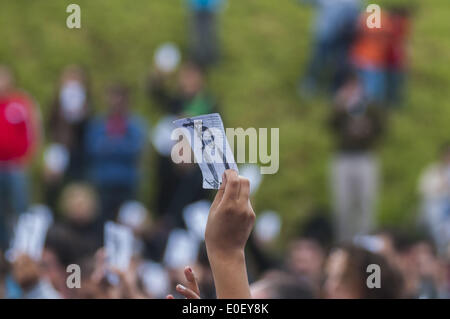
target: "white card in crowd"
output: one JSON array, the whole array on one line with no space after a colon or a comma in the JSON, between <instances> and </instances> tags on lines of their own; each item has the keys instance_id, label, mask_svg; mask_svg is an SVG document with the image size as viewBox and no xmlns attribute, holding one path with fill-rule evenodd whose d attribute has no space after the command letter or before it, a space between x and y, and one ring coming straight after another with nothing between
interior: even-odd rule
<instances>
[{"instance_id":1,"label":"white card in crowd","mask_svg":"<svg viewBox=\"0 0 450 319\"><path fill-rule=\"evenodd\" d=\"M281 223L281 219L278 213L274 211L263 211L259 216L256 221L255 228L255 235L260 241L265 242L270 242L276 239L280 233L282 224Z\"/></svg>"},{"instance_id":2,"label":"white card in crowd","mask_svg":"<svg viewBox=\"0 0 450 319\"><path fill-rule=\"evenodd\" d=\"M194 234L183 229L175 229L171 231L169 236L164 256L164 264L170 268L175 269L183 267L194 264L197 259L200 245L200 241Z\"/></svg>"},{"instance_id":3,"label":"white card in crowd","mask_svg":"<svg viewBox=\"0 0 450 319\"><path fill-rule=\"evenodd\" d=\"M229 169L233 169L239 172L229 145L225 132L222 120L218 113L213 113L174 121L175 127L183 129L183 134L187 139L192 150L196 161L201 169L203 178L203 188L208 189L218 189L222 182L222 176L225 170Z\"/></svg>"},{"instance_id":4,"label":"white card in crowd","mask_svg":"<svg viewBox=\"0 0 450 319\"><path fill-rule=\"evenodd\" d=\"M167 271L161 264L151 261L147 261L141 264L140 264L137 271L138 275L142 282L144 288L147 293L151 296L155 298L164 298L170 290L170 279L169 275Z\"/></svg>"},{"instance_id":5,"label":"white card in crowd","mask_svg":"<svg viewBox=\"0 0 450 319\"><path fill-rule=\"evenodd\" d=\"M44 153L44 163L47 169L52 172L58 174L62 174L66 169L69 164L70 159L69 152L65 146L57 143L53 143L47 147Z\"/></svg>"},{"instance_id":6,"label":"white card in crowd","mask_svg":"<svg viewBox=\"0 0 450 319\"><path fill-rule=\"evenodd\" d=\"M130 228L126 226L122 225L110 221L105 223L104 236L104 242L106 254L107 263L110 268L115 268L122 271L126 271L128 269L133 253L134 236Z\"/></svg>"},{"instance_id":7,"label":"white card in crowd","mask_svg":"<svg viewBox=\"0 0 450 319\"><path fill-rule=\"evenodd\" d=\"M53 218L51 212L46 206L40 205L35 205L30 207L29 211L20 215L16 224L14 234L9 251L7 253L7 258L12 261L13 261L20 255L24 254L29 256L35 260L39 260L42 258L42 254L48 229L53 222Z\"/></svg>"},{"instance_id":8,"label":"white card in crowd","mask_svg":"<svg viewBox=\"0 0 450 319\"><path fill-rule=\"evenodd\" d=\"M183 218L188 229L191 232L198 238L201 240L204 240L205 233L209 210L211 206L211 202L206 200L202 200L190 204L186 206L183 210Z\"/></svg>"},{"instance_id":9,"label":"white card in crowd","mask_svg":"<svg viewBox=\"0 0 450 319\"><path fill-rule=\"evenodd\" d=\"M255 194L258 189L260 184L262 181L263 176L261 173L260 168L258 165L254 164L244 164L240 166L240 175L246 178L250 181L250 193L251 195Z\"/></svg>"},{"instance_id":10,"label":"white card in crowd","mask_svg":"<svg viewBox=\"0 0 450 319\"><path fill-rule=\"evenodd\" d=\"M60 94L61 111L64 118L66 120L70 123L79 123L84 117L86 112L84 107L85 105L87 96L85 87L81 83L77 81L67 81L61 89Z\"/></svg>"},{"instance_id":11,"label":"white card in crowd","mask_svg":"<svg viewBox=\"0 0 450 319\"><path fill-rule=\"evenodd\" d=\"M374 253L378 253L383 250L384 246L384 242L383 239L378 236L364 235L358 235L353 238L353 242L355 245L363 248Z\"/></svg>"},{"instance_id":12,"label":"white card in crowd","mask_svg":"<svg viewBox=\"0 0 450 319\"><path fill-rule=\"evenodd\" d=\"M157 48L154 54L154 63L157 68L161 71L167 73L173 72L177 68L179 64L181 59L181 55L179 50L177 46L173 43L168 42L161 45Z\"/></svg>"},{"instance_id":13,"label":"white card in crowd","mask_svg":"<svg viewBox=\"0 0 450 319\"><path fill-rule=\"evenodd\" d=\"M162 156L166 157L170 156L172 148L175 143L171 138L171 135L175 127L173 123L177 118L174 116L167 116L160 119L150 134L150 138L153 145L156 151Z\"/></svg>"},{"instance_id":14,"label":"white card in crowd","mask_svg":"<svg viewBox=\"0 0 450 319\"><path fill-rule=\"evenodd\" d=\"M144 223L147 216L147 210L143 204L137 201L127 201L121 205L118 215L118 221L119 223L129 227L134 230L140 227Z\"/></svg>"}]
</instances>

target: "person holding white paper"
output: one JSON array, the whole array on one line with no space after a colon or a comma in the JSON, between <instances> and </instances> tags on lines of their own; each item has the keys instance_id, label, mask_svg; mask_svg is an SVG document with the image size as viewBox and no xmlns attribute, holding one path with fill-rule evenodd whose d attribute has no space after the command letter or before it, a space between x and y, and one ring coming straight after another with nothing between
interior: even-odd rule
<instances>
[{"instance_id":1,"label":"person holding white paper","mask_svg":"<svg viewBox=\"0 0 450 319\"><path fill-rule=\"evenodd\" d=\"M222 176L223 182L220 187L211 206L205 233L205 241L209 260L213 274L218 299L247 299L251 298L249 283L247 274L244 250L255 221L256 217L249 199L250 193L250 184L248 179L241 177L233 170L226 170ZM188 287L179 284L176 290L189 299L196 299L200 297L197 283L190 267L185 267L185 276L189 283ZM167 299L172 299L173 295L168 295Z\"/></svg>"}]
</instances>

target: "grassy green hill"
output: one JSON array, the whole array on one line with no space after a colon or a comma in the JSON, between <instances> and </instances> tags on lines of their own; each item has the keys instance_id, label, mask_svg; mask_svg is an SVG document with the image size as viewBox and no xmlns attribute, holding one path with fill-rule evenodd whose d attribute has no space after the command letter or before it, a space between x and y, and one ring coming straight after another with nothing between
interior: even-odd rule
<instances>
[{"instance_id":1,"label":"grassy green hill","mask_svg":"<svg viewBox=\"0 0 450 319\"><path fill-rule=\"evenodd\" d=\"M331 140L324 124L327 114L327 99L321 98L306 102L299 100L295 90L297 80L304 67L309 51L309 27L313 13L310 7L299 5L295 0L230 0L221 20L223 61L209 77L212 92L219 98L226 127L280 127L280 170L276 175L267 175L255 200L257 210L268 208L277 210L284 216L289 231L314 205L329 205L328 164L332 150ZM150 66L154 49L162 42L171 40L186 48L187 16L183 0L75 0L41 0L37 1L9 0L1 3L0 18L0 63L10 64L17 73L19 84L35 96L41 105L44 117L54 92L55 84L62 67L69 63L80 63L88 67L92 76L95 102L98 110L103 108L102 93L105 86L115 80L123 80L133 86L133 100L137 110L153 124L160 115L156 107L147 100L143 91L143 79ZM379 221L383 224L396 224L407 225L413 221L417 205L417 180L423 167L435 157L437 145L449 137L450 109L450 2L446 0L421 1L414 16L411 46L411 64L408 95L404 108L394 113L390 120L390 129L380 150L383 169L383 184L379 208ZM82 7L82 29L69 31L65 25L67 4L75 2ZM151 205L154 188L151 156L146 156L146 176L142 194L144 200ZM39 160L36 160L34 172L35 199L40 199ZM382 5L394 0L378 1Z\"/></svg>"}]
</instances>

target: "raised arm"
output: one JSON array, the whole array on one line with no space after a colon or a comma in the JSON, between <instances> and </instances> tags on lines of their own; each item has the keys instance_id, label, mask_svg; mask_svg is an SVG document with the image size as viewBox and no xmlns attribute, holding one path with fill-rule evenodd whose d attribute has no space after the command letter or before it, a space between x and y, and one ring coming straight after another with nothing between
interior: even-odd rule
<instances>
[{"instance_id":1,"label":"raised arm","mask_svg":"<svg viewBox=\"0 0 450 319\"><path fill-rule=\"evenodd\" d=\"M250 188L249 180L238 176L234 170L227 170L224 174L223 183L221 187L218 191L211 207L206 228L205 237L205 241L209 260L214 278L217 298L222 299L240 299L251 298L246 268L244 249L255 220L255 215L249 200Z\"/></svg>"}]
</instances>

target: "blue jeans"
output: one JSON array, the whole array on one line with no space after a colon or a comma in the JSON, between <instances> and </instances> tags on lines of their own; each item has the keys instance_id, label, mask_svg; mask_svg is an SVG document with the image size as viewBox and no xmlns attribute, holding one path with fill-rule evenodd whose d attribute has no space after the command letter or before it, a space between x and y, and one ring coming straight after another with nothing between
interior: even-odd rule
<instances>
[{"instance_id":1,"label":"blue jeans","mask_svg":"<svg viewBox=\"0 0 450 319\"><path fill-rule=\"evenodd\" d=\"M0 246L3 250L8 247L10 237L13 231L13 227L16 217L27 210L28 206L28 180L24 169L20 168L9 168L11 167L4 168L0 167L0 242Z\"/></svg>"},{"instance_id":2,"label":"blue jeans","mask_svg":"<svg viewBox=\"0 0 450 319\"><path fill-rule=\"evenodd\" d=\"M386 93L386 80L385 71L381 69L359 69L358 72L360 78L363 86L365 96L369 102L381 102L385 101Z\"/></svg>"}]
</instances>

